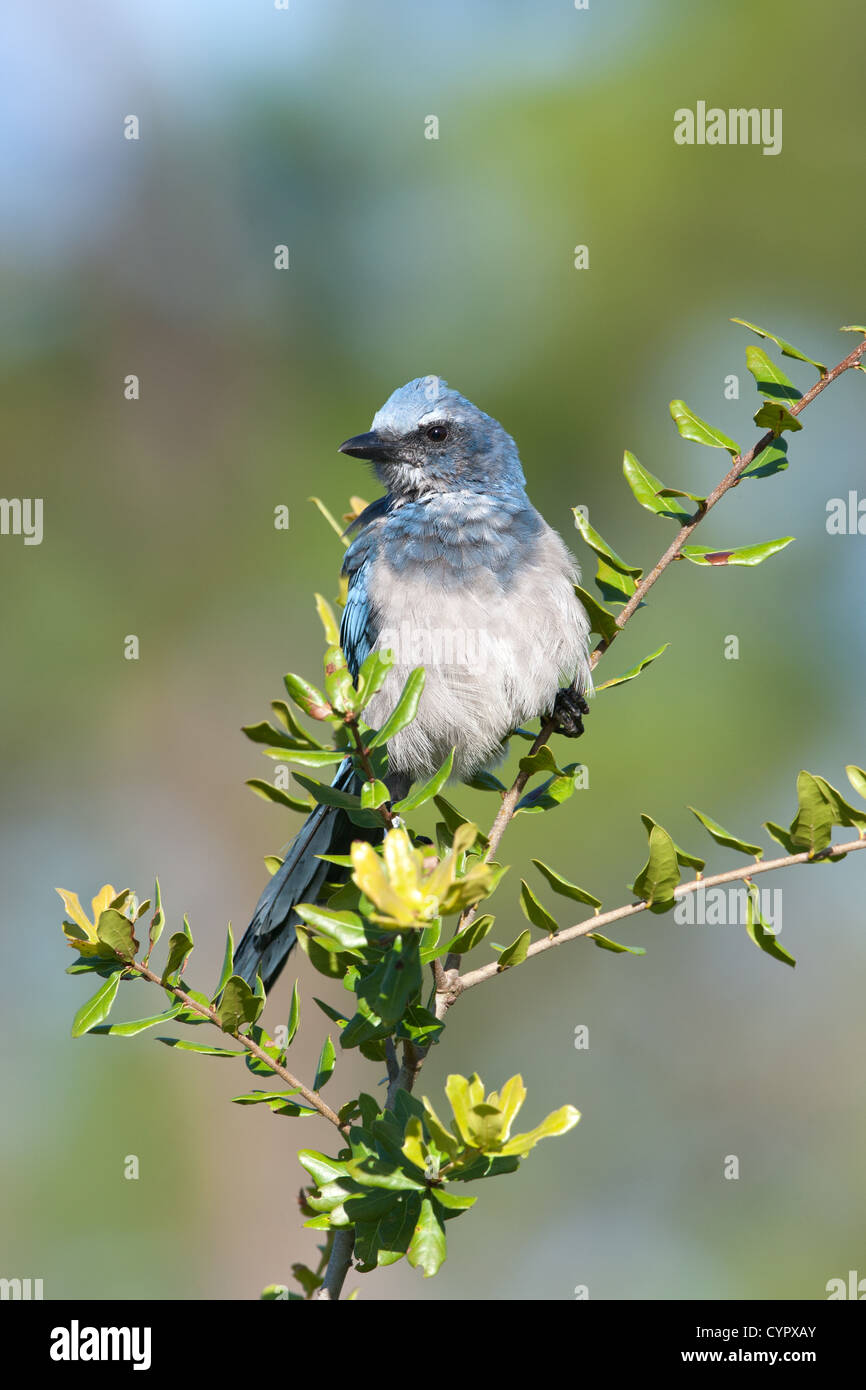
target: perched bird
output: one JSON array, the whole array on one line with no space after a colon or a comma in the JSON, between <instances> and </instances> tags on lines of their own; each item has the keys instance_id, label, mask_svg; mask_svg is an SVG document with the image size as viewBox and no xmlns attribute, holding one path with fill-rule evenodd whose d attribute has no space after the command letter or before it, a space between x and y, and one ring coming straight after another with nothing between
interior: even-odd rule
<instances>
[{"instance_id":1,"label":"perched bird","mask_svg":"<svg viewBox=\"0 0 866 1390\"><path fill-rule=\"evenodd\" d=\"M577 737L591 687L587 616L573 589L579 571L563 542L530 503L516 445L500 424L436 377L424 377L398 388L374 417L370 431L344 441L340 452L370 462L386 491L350 525L351 542L342 568L349 581L340 640L353 678L371 650L391 648L395 664L365 712L365 722L379 728L392 709L411 670L423 664L427 677L415 720L390 740L388 786L394 800L404 795L413 781L431 776L454 748L454 777L465 780L500 759L507 734L534 717L555 714L560 731ZM252 983L258 969L266 988L275 980L295 942L296 903L314 901L334 868L317 856L345 852L360 833L341 810L320 805L311 813L261 897L235 958L235 969ZM344 790L358 790L358 778L349 759L343 761L333 784Z\"/></svg>"}]
</instances>

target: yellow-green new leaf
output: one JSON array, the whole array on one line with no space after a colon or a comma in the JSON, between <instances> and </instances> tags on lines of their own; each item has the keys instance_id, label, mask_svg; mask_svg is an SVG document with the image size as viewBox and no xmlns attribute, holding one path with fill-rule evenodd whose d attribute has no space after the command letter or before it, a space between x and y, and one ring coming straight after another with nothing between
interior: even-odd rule
<instances>
[{"instance_id":1,"label":"yellow-green new leaf","mask_svg":"<svg viewBox=\"0 0 866 1390\"><path fill-rule=\"evenodd\" d=\"M555 1137L569 1132L580 1120L580 1112L571 1105L566 1105L550 1115L536 1128L524 1134L518 1135L511 1139L498 1150L498 1156L505 1157L514 1155L522 1157L529 1153L533 1147L543 1139L549 1137Z\"/></svg>"}]
</instances>

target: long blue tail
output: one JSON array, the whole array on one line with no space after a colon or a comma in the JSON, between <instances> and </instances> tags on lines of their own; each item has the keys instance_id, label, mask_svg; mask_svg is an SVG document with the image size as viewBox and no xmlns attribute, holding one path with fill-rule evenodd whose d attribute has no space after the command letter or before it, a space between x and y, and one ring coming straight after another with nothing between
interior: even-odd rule
<instances>
[{"instance_id":1,"label":"long blue tail","mask_svg":"<svg viewBox=\"0 0 866 1390\"><path fill-rule=\"evenodd\" d=\"M261 894L250 924L235 953L234 970L254 987L256 974L260 974L266 990L275 982L296 942L297 903L316 901L327 878L339 879L339 868L321 860L319 855L347 853L353 839L365 838L365 832L352 825L344 811L319 804L310 815L288 850L285 860ZM350 759L344 759L331 785L337 789L357 793L359 784Z\"/></svg>"}]
</instances>

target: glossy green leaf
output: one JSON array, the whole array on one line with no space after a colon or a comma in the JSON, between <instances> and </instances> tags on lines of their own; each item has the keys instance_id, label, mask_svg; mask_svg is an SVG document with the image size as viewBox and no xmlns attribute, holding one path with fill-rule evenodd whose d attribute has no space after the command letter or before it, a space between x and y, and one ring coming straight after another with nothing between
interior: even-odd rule
<instances>
[{"instance_id":1,"label":"glossy green leaf","mask_svg":"<svg viewBox=\"0 0 866 1390\"><path fill-rule=\"evenodd\" d=\"M334 1071L336 1054L333 1042L328 1035L322 1048L317 1065L313 1086L313 1090L317 1092L329 1081Z\"/></svg>"},{"instance_id":2,"label":"glossy green leaf","mask_svg":"<svg viewBox=\"0 0 866 1390\"><path fill-rule=\"evenodd\" d=\"M531 923L552 935L559 930L559 926L555 919L544 907L532 892L525 880L521 880L520 905L524 914Z\"/></svg>"},{"instance_id":3,"label":"glossy green leaf","mask_svg":"<svg viewBox=\"0 0 866 1390\"><path fill-rule=\"evenodd\" d=\"M361 809L359 797L321 783L300 773L292 773L294 779L311 793L315 801L321 804L347 809Z\"/></svg>"},{"instance_id":4,"label":"glossy green leaf","mask_svg":"<svg viewBox=\"0 0 866 1390\"><path fill-rule=\"evenodd\" d=\"M549 772L562 775L549 746L545 744L534 753L522 757L519 761L520 770L531 775L541 772Z\"/></svg>"},{"instance_id":5,"label":"glossy green leaf","mask_svg":"<svg viewBox=\"0 0 866 1390\"><path fill-rule=\"evenodd\" d=\"M542 813L555 808L570 798L576 789L577 779L583 772L580 764L568 764L559 775L549 778L525 794L517 804L516 813Z\"/></svg>"},{"instance_id":6,"label":"glossy green leaf","mask_svg":"<svg viewBox=\"0 0 866 1390\"><path fill-rule=\"evenodd\" d=\"M358 692L358 703L361 708L365 707L381 687L393 665L393 655L387 651L372 650L369 654L360 668L357 684Z\"/></svg>"},{"instance_id":7,"label":"glossy green leaf","mask_svg":"<svg viewBox=\"0 0 866 1390\"><path fill-rule=\"evenodd\" d=\"M695 413L681 400L673 400L670 404L670 412L681 436L707 446L726 449L734 458L740 454L740 446L728 436L711 426Z\"/></svg>"},{"instance_id":8,"label":"glossy green leaf","mask_svg":"<svg viewBox=\"0 0 866 1390\"><path fill-rule=\"evenodd\" d=\"M369 741L368 747L373 748L381 746L410 724L415 717L425 682L425 672L423 667L418 667L409 674L397 703L383 726Z\"/></svg>"},{"instance_id":9,"label":"glossy green leaf","mask_svg":"<svg viewBox=\"0 0 866 1390\"><path fill-rule=\"evenodd\" d=\"M498 957L498 968L500 972L524 962L526 958L531 941L531 933L527 928L508 947L504 949Z\"/></svg>"},{"instance_id":10,"label":"glossy green leaf","mask_svg":"<svg viewBox=\"0 0 866 1390\"><path fill-rule=\"evenodd\" d=\"M296 978L292 993L287 1031L286 1047L290 1046L297 1032L300 1018L299 982Z\"/></svg>"},{"instance_id":11,"label":"glossy green leaf","mask_svg":"<svg viewBox=\"0 0 866 1390\"><path fill-rule=\"evenodd\" d=\"M787 441L781 436L775 439L756 455L752 462L740 475L741 479L750 478L762 478L771 476L788 468L789 461L787 455Z\"/></svg>"},{"instance_id":12,"label":"glossy green leaf","mask_svg":"<svg viewBox=\"0 0 866 1390\"><path fill-rule=\"evenodd\" d=\"M437 795L451 775L453 767L454 753L452 749L442 766L425 782L418 786L393 806L393 813L404 816L409 812L416 809Z\"/></svg>"},{"instance_id":13,"label":"glossy green leaf","mask_svg":"<svg viewBox=\"0 0 866 1390\"><path fill-rule=\"evenodd\" d=\"M719 566L754 566L785 548L794 538L789 536L754 545L724 550L714 550L699 546L684 546L681 552L682 557L695 564Z\"/></svg>"},{"instance_id":14,"label":"glossy green leaf","mask_svg":"<svg viewBox=\"0 0 866 1390\"><path fill-rule=\"evenodd\" d=\"M828 372L826 366L805 354L800 350L779 336L748 321L738 318L732 318L732 322L746 327L762 338L774 341L785 356L805 362L816 367L822 376Z\"/></svg>"},{"instance_id":15,"label":"glossy green leaf","mask_svg":"<svg viewBox=\"0 0 866 1390\"><path fill-rule=\"evenodd\" d=\"M340 639L339 626L331 606L321 594L315 593L316 610L323 627L326 642L328 646L338 646Z\"/></svg>"},{"instance_id":16,"label":"glossy green leaf","mask_svg":"<svg viewBox=\"0 0 866 1390\"><path fill-rule=\"evenodd\" d=\"M654 514L677 521L682 526L693 519L693 512L679 503L675 490L665 490L662 481L645 469L630 451L624 451L623 472L633 494L642 507Z\"/></svg>"},{"instance_id":17,"label":"glossy green leaf","mask_svg":"<svg viewBox=\"0 0 866 1390\"><path fill-rule=\"evenodd\" d=\"M213 1004L221 993L233 973L234 953L234 945L232 929L229 922L227 930L227 935L223 961L218 984L211 1001Z\"/></svg>"},{"instance_id":18,"label":"glossy green leaf","mask_svg":"<svg viewBox=\"0 0 866 1390\"><path fill-rule=\"evenodd\" d=\"M378 809L390 800L390 794L386 785L378 779L371 781L364 782L361 789L361 808L374 810Z\"/></svg>"},{"instance_id":19,"label":"glossy green leaf","mask_svg":"<svg viewBox=\"0 0 866 1390\"><path fill-rule=\"evenodd\" d=\"M283 806L288 809L306 814L311 810L311 803L308 799L296 798L265 780L256 778L247 780L246 785L252 789L256 794L269 802Z\"/></svg>"},{"instance_id":20,"label":"glossy green leaf","mask_svg":"<svg viewBox=\"0 0 866 1390\"><path fill-rule=\"evenodd\" d=\"M186 931L174 933L169 939L169 948L167 961L161 979L163 984L174 982L180 974L187 959L193 948L193 942L190 935Z\"/></svg>"},{"instance_id":21,"label":"glossy green leaf","mask_svg":"<svg viewBox=\"0 0 866 1390\"><path fill-rule=\"evenodd\" d=\"M691 854L675 844L674 846L678 862L681 866L694 868L700 873L704 869L706 861L702 858ZM647 814L641 813L641 819L648 834L651 832L652 828L657 822Z\"/></svg>"},{"instance_id":22,"label":"glossy green leaf","mask_svg":"<svg viewBox=\"0 0 866 1390\"><path fill-rule=\"evenodd\" d=\"M798 401L802 394L782 370L761 347L750 345L746 348L746 359L748 369L755 379L759 391L767 398L784 404Z\"/></svg>"},{"instance_id":23,"label":"glossy green leaf","mask_svg":"<svg viewBox=\"0 0 866 1390\"><path fill-rule=\"evenodd\" d=\"M178 1001L175 1005L163 1012L152 1016L119 1024L110 1025L100 1024L90 1029L91 1032L125 1037L134 1036L152 1027L176 1018L183 1008L182 1002Z\"/></svg>"},{"instance_id":24,"label":"glossy green leaf","mask_svg":"<svg viewBox=\"0 0 866 1390\"><path fill-rule=\"evenodd\" d=\"M546 879L553 891L560 895L599 909L602 905L599 899L587 891L572 883L540 860L533 858L532 863Z\"/></svg>"},{"instance_id":25,"label":"glossy green leaf","mask_svg":"<svg viewBox=\"0 0 866 1390\"><path fill-rule=\"evenodd\" d=\"M287 673L284 677L284 681L288 694L303 712L314 719L321 720L326 718L333 713L332 707L321 691L301 677L292 673Z\"/></svg>"},{"instance_id":26,"label":"glossy green leaf","mask_svg":"<svg viewBox=\"0 0 866 1390\"><path fill-rule=\"evenodd\" d=\"M852 764L845 767L846 774L851 785L856 792L866 800L866 771L859 767Z\"/></svg>"},{"instance_id":27,"label":"glossy green leaf","mask_svg":"<svg viewBox=\"0 0 866 1390\"><path fill-rule=\"evenodd\" d=\"M484 940L491 930L495 920L494 915L486 914L476 918L454 936L441 953L466 954L477 946Z\"/></svg>"},{"instance_id":28,"label":"glossy green leaf","mask_svg":"<svg viewBox=\"0 0 866 1390\"><path fill-rule=\"evenodd\" d=\"M800 771L797 781L798 811L790 827L791 841L801 850L807 850L812 854L822 851L830 844L832 836L833 816L831 805L823 793L820 783L813 775L805 771Z\"/></svg>"},{"instance_id":29,"label":"glossy green leaf","mask_svg":"<svg viewBox=\"0 0 866 1390\"><path fill-rule=\"evenodd\" d=\"M421 1202L421 1209L407 1254L408 1262L415 1268L421 1268L425 1278L435 1275L446 1257L446 1239L441 1220L429 1195Z\"/></svg>"},{"instance_id":30,"label":"glossy green leaf","mask_svg":"<svg viewBox=\"0 0 866 1390\"><path fill-rule=\"evenodd\" d=\"M312 928L337 950L355 950L363 948L367 943L367 937L362 920L356 913L349 911L331 911L314 904L298 904L295 909L303 921Z\"/></svg>"},{"instance_id":31,"label":"glossy green leaf","mask_svg":"<svg viewBox=\"0 0 866 1390\"><path fill-rule=\"evenodd\" d=\"M239 976L233 974L226 983L219 1003L216 1007L216 1017L220 1027L226 1032L235 1033L247 1024L256 1023L264 1003L263 999L254 994L246 980Z\"/></svg>"},{"instance_id":32,"label":"glossy green leaf","mask_svg":"<svg viewBox=\"0 0 866 1390\"><path fill-rule=\"evenodd\" d=\"M576 527L585 541L601 560L605 561L610 568L634 579L639 578L642 572L641 568L633 566L621 558L603 539L586 518L580 508L576 507L572 509Z\"/></svg>"},{"instance_id":33,"label":"glossy green leaf","mask_svg":"<svg viewBox=\"0 0 866 1390\"><path fill-rule=\"evenodd\" d=\"M753 885L747 894L747 918L746 927L748 935L759 948L772 957L792 967L796 965L795 958L779 945L777 937L768 927L760 914L758 891Z\"/></svg>"},{"instance_id":34,"label":"glossy green leaf","mask_svg":"<svg viewBox=\"0 0 866 1390\"><path fill-rule=\"evenodd\" d=\"M130 962L134 960L138 950L139 944L134 934L133 923L125 915L110 906L100 914L96 928L98 940L108 947L123 960Z\"/></svg>"},{"instance_id":35,"label":"glossy green leaf","mask_svg":"<svg viewBox=\"0 0 866 1390\"><path fill-rule=\"evenodd\" d=\"M666 911L673 905L674 891L680 880L680 870L674 843L670 835L659 825L653 824L649 834L649 855L647 863L638 875L631 890L654 911Z\"/></svg>"},{"instance_id":36,"label":"glossy green leaf","mask_svg":"<svg viewBox=\"0 0 866 1390\"><path fill-rule=\"evenodd\" d=\"M160 885L158 877L155 882L155 890L154 895L155 911L150 923L148 948L144 958L145 965L149 962L150 955L153 948L159 940L165 924L165 918L162 906Z\"/></svg>"},{"instance_id":37,"label":"glossy green leaf","mask_svg":"<svg viewBox=\"0 0 866 1390\"><path fill-rule=\"evenodd\" d=\"M763 855L763 848L746 841L734 835L708 816L693 807L688 807L717 843L723 846L754 857L760 859Z\"/></svg>"},{"instance_id":38,"label":"glossy green leaf","mask_svg":"<svg viewBox=\"0 0 866 1390\"><path fill-rule=\"evenodd\" d=\"M619 572L599 557L595 582L602 596L606 602L625 604L633 597L637 587L636 579L630 574Z\"/></svg>"},{"instance_id":39,"label":"glossy green leaf","mask_svg":"<svg viewBox=\"0 0 866 1390\"><path fill-rule=\"evenodd\" d=\"M839 826L856 828L861 838L866 836L866 812L853 807L842 796L840 792L822 777L816 775L815 780L830 808L833 823Z\"/></svg>"},{"instance_id":40,"label":"glossy green leaf","mask_svg":"<svg viewBox=\"0 0 866 1390\"><path fill-rule=\"evenodd\" d=\"M606 641L610 641L615 635L618 630L615 615L601 605L593 595L579 585L574 585L574 591L583 606L591 625L591 631L596 633Z\"/></svg>"},{"instance_id":41,"label":"glossy green leaf","mask_svg":"<svg viewBox=\"0 0 866 1390\"><path fill-rule=\"evenodd\" d=\"M96 993L76 1013L72 1027L72 1038L84 1036L108 1016L116 996L123 970L116 970L109 977Z\"/></svg>"},{"instance_id":42,"label":"glossy green leaf","mask_svg":"<svg viewBox=\"0 0 866 1390\"><path fill-rule=\"evenodd\" d=\"M634 679L648 666L654 662L668 647L670 643L665 643L658 649L644 658L636 665L621 675L596 686L596 693L602 690L615 687Z\"/></svg>"},{"instance_id":43,"label":"glossy green leaf","mask_svg":"<svg viewBox=\"0 0 866 1390\"><path fill-rule=\"evenodd\" d=\"M754 422L760 428L771 430L776 437L780 436L785 429L792 432L804 429L802 423L784 406L778 403L765 402L754 415Z\"/></svg>"},{"instance_id":44,"label":"glossy green leaf","mask_svg":"<svg viewBox=\"0 0 866 1390\"><path fill-rule=\"evenodd\" d=\"M628 953L636 955L642 955L646 954L645 948L634 947L625 945L618 943L598 932L588 933L588 939L594 941L596 945L603 949L616 953Z\"/></svg>"},{"instance_id":45,"label":"glossy green leaf","mask_svg":"<svg viewBox=\"0 0 866 1390\"><path fill-rule=\"evenodd\" d=\"M237 1050L190 1042L184 1039L161 1037L156 1040L175 1049L206 1055L222 1057L246 1056L245 1049Z\"/></svg>"}]
</instances>

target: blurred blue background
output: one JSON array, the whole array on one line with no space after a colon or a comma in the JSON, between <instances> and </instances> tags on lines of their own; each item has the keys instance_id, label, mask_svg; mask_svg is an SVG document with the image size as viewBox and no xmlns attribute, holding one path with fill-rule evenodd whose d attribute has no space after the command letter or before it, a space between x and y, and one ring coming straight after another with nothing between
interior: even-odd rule
<instances>
[{"instance_id":1,"label":"blurred blue background","mask_svg":"<svg viewBox=\"0 0 866 1390\"><path fill-rule=\"evenodd\" d=\"M722 7L553 0L418 4L318 0L211 2L46 3L6 13L0 46L0 352L5 496L44 498L44 543L0 537L3 951L2 1275L43 1277L46 1297L252 1297L316 1251L295 1207L298 1146L333 1148L325 1123L286 1121L227 1103L247 1084L223 1062L173 1053L143 1038L69 1040L70 1021L90 985L67 977L56 884L90 898L106 880L148 896L158 871L172 930L187 910L198 942L191 975L204 988L217 975L227 919L243 928L264 881L263 853L278 851L299 821L253 797L243 781L272 771L238 728L265 716L288 668L319 677L321 637L311 591L334 595L342 548L307 500L314 491L339 515L351 493L375 496L375 482L336 450L405 379L435 372L501 420L519 443L533 501L595 573L569 512L579 502L618 551L649 567L674 533L635 505L620 473L626 446L669 484L704 493L723 473L727 456L679 440L666 407L673 396L747 443L757 402L734 314L768 325L831 364L856 342L836 328L863 319L862 9L852 3L734 0ZM473 1214L452 1226L447 1265L428 1283L406 1265L348 1282L366 1299L569 1299L580 1284L595 1298L823 1298L826 1280L866 1266L864 1245L863 864L856 858L763 881L784 891L783 943L799 960L795 972L757 952L741 927L686 927L649 915L619 934L648 954L618 957L578 941L476 991L456 1007L418 1087L438 1104L447 1072L478 1070L491 1088L519 1069L528 1084L527 1123L570 1100L584 1115L569 1137L542 1146L515 1177L487 1185ZM801 766L844 784L843 763L863 762L864 538L827 535L826 502L863 486L863 378L850 372L809 411L786 474L741 486L707 522L702 543L723 546L794 534L798 541L754 572L673 567L598 671L605 680L668 640L671 648L639 681L599 696L581 747L591 786L550 817L521 817L502 847L513 868L495 899L501 942L522 929L517 883L535 853L616 906L645 858L644 810L717 868L733 866L684 809L691 802L751 839L765 817L788 823ZM697 104L783 108L784 148L676 146L672 113ZM310 996L335 992L300 959L303 1016L294 1064L309 1077L327 1027ZM329 1083L337 1101L377 1082L376 1069L352 1053ZM292 970L268 1001L272 1025L286 1017ZM495 808L478 792L460 801L485 822ZM140 401L123 399L127 374L141 378ZM291 508L289 532L273 529L276 505ZM275 245L289 245L290 270L274 270ZM124 660L125 635L140 637L140 660ZM139 116L140 140L122 138L126 115ZM575 245L589 246L589 270L573 269ZM723 1179L728 1154L740 1157L740 1180ZM139 1181L123 1179L128 1154L140 1159ZM724 659L726 636L739 637L740 660ZM589 1026L590 1049L574 1049L579 1024ZM785 361L802 389L814 373Z\"/></svg>"}]
</instances>

